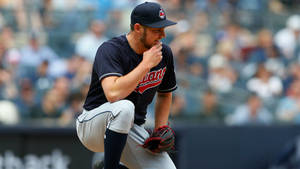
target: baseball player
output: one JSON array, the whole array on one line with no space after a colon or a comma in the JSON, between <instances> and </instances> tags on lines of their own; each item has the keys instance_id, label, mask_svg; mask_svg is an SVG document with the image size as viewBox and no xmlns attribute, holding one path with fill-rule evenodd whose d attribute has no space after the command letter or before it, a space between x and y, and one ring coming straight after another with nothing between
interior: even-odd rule
<instances>
[{"instance_id":1,"label":"baseball player","mask_svg":"<svg viewBox=\"0 0 300 169\"><path fill-rule=\"evenodd\" d=\"M161 43L160 40L165 37L165 27L177 24L167 19L165 12L158 3L146 2L135 7L131 14L131 29L128 34L113 38L103 43L98 49L94 62L92 71L90 88L85 101L83 113L78 117L76 123L77 135L85 147L94 152L104 152L104 169L117 169L120 161L130 169L177 169L169 156L167 152L162 152L154 150L150 147L151 152L146 149L152 141L157 141L157 136L153 139L149 139L149 134L144 128L145 119L147 106L151 103L157 92L157 97L155 111L155 131L159 133L166 133L161 131L168 123L168 117L172 99L172 92L177 88L174 70L173 57L171 49L166 45ZM168 143L158 146L159 148L170 144ZM167 127L168 131L172 136L171 130Z\"/></svg>"}]
</instances>

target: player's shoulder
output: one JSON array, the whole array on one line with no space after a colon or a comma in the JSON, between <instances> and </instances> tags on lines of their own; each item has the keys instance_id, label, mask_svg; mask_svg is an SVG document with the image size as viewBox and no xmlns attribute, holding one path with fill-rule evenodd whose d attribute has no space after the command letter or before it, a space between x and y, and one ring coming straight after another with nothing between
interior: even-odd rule
<instances>
[{"instance_id":1,"label":"player's shoulder","mask_svg":"<svg viewBox=\"0 0 300 169\"><path fill-rule=\"evenodd\" d=\"M119 48L124 47L125 42L126 44L126 39L125 35L119 35L121 36L117 36L110 39L104 42L101 46L106 47L110 47Z\"/></svg>"},{"instance_id":2,"label":"player's shoulder","mask_svg":"<svg viewBox=\"0 0 300 169\"><path fill-rule=\"evenodd\" d=\"M166 44L164 43L162 44L163 50L166 50L171 51L171 48Z\"/></svg>"},{"instance_id":3,"label":"player's shoulder","mask_svg":"<svg viewBox=\"0 0 300 169\"><path fill-rule=\"evenodd\" d=\"M165 55L169 55L173 56L171 48L166 44L163 43L162 46L162 51Z\"/></svg>"},{"instance_id":4,"label":"player's shoulder","mask_svg":"<svg viewBox=\"0 0 300 169\"><path fill-rule=\"evenodd\" d=\"M114 37L104 42L99 46L97 54L98 53L105 53L116 54L120 52L125 45L123 44L125 43L124 40L125 36L121 35L122 36Z\"/></svg>"},{"instance_id":5,"label":"player's shoulder","mask_svg":"<svg viewBox=\"0 0 300 169\"><path fill-rule=\"evenodd\" d=\"M126 38L125 35L120 35L122 36L115 37L108 40L102 43L98 49L96 55L96 59L99 60L99 59L102 60L104 58L119 58L123 52L121 51L124 51L124 46L126 46L124 40Z\"/></svg>"}]
</instances>

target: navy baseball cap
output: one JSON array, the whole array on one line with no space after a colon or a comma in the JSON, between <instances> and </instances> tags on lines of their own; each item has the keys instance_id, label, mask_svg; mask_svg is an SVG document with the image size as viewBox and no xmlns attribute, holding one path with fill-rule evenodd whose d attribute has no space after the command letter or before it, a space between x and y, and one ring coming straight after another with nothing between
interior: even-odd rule
<instances>
[{"instance_id":1,"label":"navy baseball cap","mask_svg":"<svg viewBox=\"0 0 300 169\"><path fill-rule=\"evenodd\" d=\"M131 14L131 24L133 25L136 23L138 23L142 25L154 28L161 28L169 26L174 25L177 23L166 19L166 15L164 10L163 9L158 3L150 2L145 2L141 4L136 6L133 10Z\"/></svg>"}]
</instances>

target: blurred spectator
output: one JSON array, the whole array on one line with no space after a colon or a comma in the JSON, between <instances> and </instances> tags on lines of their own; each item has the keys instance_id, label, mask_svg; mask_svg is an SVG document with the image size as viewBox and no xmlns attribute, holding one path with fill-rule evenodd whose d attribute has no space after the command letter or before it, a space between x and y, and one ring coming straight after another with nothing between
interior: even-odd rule
<instances>
[{"instance_id":1,"label":"blurred spectator","mask_svg":"<svg viewBox=\"0 0 300 169\"><path fill-rule=\"evenodd\" d=\"M56 99L57 101L60 105L60 107L63 107L67 102L68 97L70 93L70 80L65 77L60 77L56 79L55 79L53 87L51 90L53 90L56 95Z\"/></svg>"},{"instance_id":2,"label":"blurred spectator","mask_svg":"<svg viewBox=\"0 0 300 169\"><path fill-rule=\"evenodd\" d=\"M259 65L257 64L265 63L267 69L273 74L279 77L284 77L285 73L285 65L286 63L284 57L282 57L278 47L274 44L273 39L272 33L267 29L263 29L258 32L257 37L257 44L256 48L252 51L247 61L250 64L254 64Z\"/></svg>"},{"instance_id":3,"label":"blurred spectator","mask_svg":"<svg viewBox=\"0 0 300 169\"><path fill-rule=\"evenodd\" d=\"M57 99L58 95L59 95L56 90L49 90L43 97L39 106L39 110L33 112L32 116L34 117L32 118L44 118L59 119L61 116L63 109L62 105L65 103L61 103L59 99Z\"/></svg>"},{"instance_id":4,"label":"blurred spectator","mask_svg":"<svg viewBox=\"0 0 300 169\"><path fill-rule=\"evenodd\" d=\"M123 21L124 13L122 13L122 10L118 9L113 9L109 14L109 18L107 24L106 23L108 29L106 29L106 35L108 35L108 37L114 37L120 35L121 32L126 32L126 30L123 30L122 19ZM127 29L129 29L128 27Z\"/></svg>"},{"instance_id":5,"label":"blurred spectator","mask_svg":"<svg viewBox=\"0 0 300 169\"><path fill-rule=\"evenodd\" d=\"M85 98L85 97L87 94L89 89L90 79L89 77L87 80L86 78L83 84L82 84L79 90L79 91L84 98Z\"/></svg>"},{"instance_id":6,"label":"blurred spectator","mask_svg":"<svg viewBox=\"0 0 300 169\"><path fill-rule=\"evenodd\" d=\"M300 81L298 78L297 80L293 81L288 90L287 91L287 95L280 100L278 106L277 105L276 115L277 119L281 122L294 123L300 123Z\"/></svg>"},{"instance_id":7,"label":"blurred spectator","mask_svg":"<svg viewBox=\"0 0 300 169\"><path fill-rule=\"evenodd\" d=\"M71 90L75 90L76 91L80 90L86 81L89 80L91 71L92 71L92 66L90 61L86 60L83 58L74 58L73 65L75 69L75 71L72 78L69 80L71 81L70 86ZM70 72L72 68L71 67L72 62L69 66L69 67ZM78 64L77 66L74 64Z\"/></svg>"},{"instance_id":8,"label":"blurred spectator","mask_svg":"<svg viewBox=\"0 0 300 169\"><path fill-rule=\"evenodd\" d=\"M241 51L242 49L252 47L254 44L254 37L252 33L247 29L242 27L238 24L233 22L234 23L229 23L220 28L214 35L216 39L217 43L225 42L231 44L232 48L231 54L233 59L236 60L242 60L241 55L240 57Z\"/></svg>"},{"instance_id":9,"label":"blurred spectator","mask_svg":"<svg viewBox=\"0 0 300 169\"><path fill-rule=\"evenodd\" d=\"M41 19L43 25L46 30L53 27L55 23L54 24L53 11L53 0L43 0L41 5L40 6L39 12Z\"/></svg>"},{"instance_id":10,"label":"blurred spectator","mask_svg":"<svg viewBox=\"0 0 300 169\"><path fill-rule=\"evenodd\" d=\"M65 76L67 72L68 63L66 62L68 62L66 58L58 58L56 59L51 62L49 62L49 66L47 71L49 76L53 78L62 77L60 76Z\"/></svg>"},{"instance_id":11,"label":"blurred spectator","mask_svg":"<svg viewBox=\"0 0 300 169\"><path fill-rule=\"evenodd\" d=\"M89 32L88 32L80 38L78 40L76 43L76 53L81 56L90 61L91 62L93 62L98 47L105 41L109 39L104 35L105 28L106 30L105 25L102 21L98 20L94 20L93 22L92 20L90 27Z\"/></svg>"},{"instance_id":12,"label":"blurred spectator","mask_svg":"<svg viewBox=\"0 0 300 169\"><path fill-rule=\"evenodd\" d=\"M15 38L15 34L10 26L5 26L1 31L0 38L1 42L0 47L2 51L0 54L1 62L6 69L8 69L13 72L14 75L17 71L18 67L21 57L21 55L18 48L17 39Z\"/></svg>"},{"instance_id":13,"label":"blurred spectator","mask_svg":"<svg viewBox=\"0 0 300 169\"><path fill-rule=\"evenodd\" d=\"M67 68L65 76L69 79L75 78L74 77L75 75L78 70L78 68L82 67L81 66L82 60L84 60L83 58L79 56L74 54L74 55L71 56L67 61Z\"/></svg>"},{"instance_id":14,"label":"blurred spectator","mask_svg":"<svg viewBox=\"0 0 300 169\"><path fill-rule=\"evenodd\" d=\"M220 40L217 45L216 48L217 53L212 56L212 57L218 55L224 58L229 65L228 66L232 67L235 71L239 71L242 69L243 65L242 60L239 56L239 52L237 47L236 45L238 44L234 44L234 42L228 39L223 39L225 40ZM212 59L211 57L210 59Z\"/></svg>"},{"instance_id":15,"label":"blurred spectator","mask_svg":"<svg viewBox=\"0 0 300 169\"><path fill-rule=\"evenodd\" d=\"M209 17L209 19L211 30L209 31L215 32L218 27L222 27L224 25L229 22L230 18L230 14L231 10L230 11L231 6L228 2L228 0L203 0L201 1L197 1L196 6L197 4L197 9L201 12L207 13Z\"/></svg>"},{"instance_id":16,"label":"blurred spectator","mask_svg":"<svg viewBox=\"0 0 300 169\"><path fill-rule=\"evenodd\" d=\"M170 110L172 118L184 118L181 116L184 116L184 108L186 105L184 97L181 96L183 95L175 94L174 94L172 99L172 103L171 110Z\"/></svg>"},{"instance_id":17,"label":"blurred spectator","mask_svg":"<svg viewBox=\"0 0 300 169\"><path fill-rule=\"evenodd\" d=\"M175 63L176 71L180 72L187 73L189 68L189 64L188 60L189 58L189 54L187 50L182 49L180 50L179 50L177 54L175 59Z\"/></svg>"},{"instance_id":18,"label":"blurred spectator","mask_svg":"<svg viewBox=\"0 0 300 169\"><path fill-rule=\"evenodd\" d=\"M275 35L275 42L283 53L287 60L295 60L297 56L298 57L299 57L300 47L299 49L300 41L299 43L300 37L300 15L293 15L289 17L286 23L286 27L278 31Z\"/></svg>"},{"instance_id":19,"label":"blurred spectator","mask_svg":"<svg viewBox=\"0 0 300 169\"><path fill-rule=\"evenodd\" d=\"M194 57L193 51L194 51L196 41L196 37L194 32L189 31L180 34L174 38L170 45L173 50L173 54L174 56L176 69L179 71L185 71L185 67L183 66L189 66L186 64L192 63L188 61L190 61L190 58Z\"/></svg>"},{"instance_id":20,"label":"blurred spectator","mask_svg":"<svg viewBox=\"0 0 300 169\"><path fill-rule=\"evenodd\" d=\"M2 99L13 100L18 97L18 92L15 79L14 78L13 73L11 71L7 70L2 67L0 67L0 99Z\"/></svg>"},{"instance_id":21,"label":"blurred spectator","mask_svg":"<svg viewBox=\"0 0 300 169\"><path fill-rule=\"evenodd\" d=\"M40 0L17 0L19 1L15 1L14 8L15 6L15 12L16 20L18 25L18 29L23 32L36 31L42 31L43 29L41 18L38 11L41 5Z\"/></svg>"},{"instance_id":22,"label":"blurred spectator","mask_svg":"<svg viewBox=\"0 0 300 169\"><path fill-rule=\"evenodd\" d=\"M2 28L1 31L1 40L6 43L4 43L6 51L7 50L12 48L16 48L17 46L16 42L15 35L11 27L10 26L6 26Z\"/></svg>"},{"instance_id":23,"label":"blurred spectator","mask_svg":"<svg viewBox=\"0 0 300 169\"><path fill-rule=\"evenodd\" d=\"M35 91L31 82L30 79L22 79L20 87L20 97L17 98L15 102L21 117L19 117L23 120L32 118L32 113L33 113L38 110L38 103L35 96Z\"/></svg>"},{"instance_id":24,"label":"blurred spectator","mask_svg":"<svg viewBox=\"0 0 300 169\"><path fill-rule=\"evenodd\" d=\"M245 61L244 63L245 58L243 52L245 49L248 50L252 48L254 44L253 36L249 31L249 30L243 28L237 24L235 23L230 23L226 25L222 29L217 32L215 36L216 40L216 53L212 55L215 56L222 56L226 61L229 68L234 73L235 71L235 77L230 80L234 81L235 85L239 85L240 81L237 80L244 80L244 77L243 70L245 66ZM214 58L212 57L209 59L211 60Z\"/></svg>"},{"instance_id":25,"label":"blurred spectator","mask_svg":"<svg viewBox=\"0 0 300 169\"><path fill-rule=\"evenodd\" d=\"M117 0L110 0L110 2L113 2L109 12L105 15L107 16L104 15L103 14L101 11L96 14L101 15L95 18L105 21L106 25L107 26L105 27L110 29L106 29L105 35L106 35L110 38L117 36L124 33L125 32L129 32L130 28L128 25L128 20L130 16L131 8L132 5L135 4L137 5L138 2L136 1L125 0L121 1ZM102 3L101 8L105 7L104 6ZM108 8L104 9L107 10L108 10ZM100 1L104 1L103 0L100 0ZM105 16L105 19L104 20L104 16ZM105 1L107 1L108 0L104 0Z\"/></svg>"},{"instance_id":26,"label":"blurred spectator","mask_svg":"<svg viewBox=\"0 0 300 169\"><path fill-rule=\"evenodd\" d=\"M68 79L64 77L60 77L56 79L55 80L53 86L53 87L46 91L46 92L42 97L41 102L39 106L40 110L33 112L36 114L33 114L34 118L52 118L59 119L61 116L62 112L67 104L67 100L69 96L70 93L69 88L70 84Z\"/></svg>"},{"instance_id":27,"label":"blurred spectator","mask_svg":"<svg viewBox=\"0 0 300 169\"><path fill-rule=\"evenodd\" d=\"M260 97L255 94L251 94L248 99L246 103L238 106L237 107L233 114L228 115L226 118L226 123L230 125L237 125L266 124L271 124L273 121L273 117L271 113L265 108Z\"/></svg>"},{"instance_id":28,"label":"blurred spectator","mask_svg":"<svg viewBox=\"0 0 300 169\"><path fill-rule=\"evenodd\" d=\"M287 72L288 72L286 76L283 80L284 80L284 93L286 96L288 89L292 83L293 81L300 80L300 64L298 63L291 63L288 68Z\"/></svg>"},{"instance_id":29,"label":"blurred spectator","mask_svg":"<svg viewBox=\"0 0 300 169\"><path fill-rule=\"evenodd\" d=\"M184 82L186 86L187 85L189 86L186 88L201 87L198 85L203 85L201 82L207 77L206 62L205 58L200 58L194 54L195 42L195 34L192 32L186 32L179 35L172 41L174 52L175 66L177 77L179 80L179 82L181 78ZM188 81L186 80L189 79Z\"/></svg>"},{"instance_id":30,"label":"blurred spectator","mask_svg":"<svg viewBox=\"0 0 300 169\"><path fill-rule=\"evenodd\" d=\"M34 74L30 79L31 79L33 84L34 84L34 88L36 93L36 96L38 100L42 99L43 95L52 87L53 80L48 74L48 70L49 62L47 61L43 61L37 68L35 73Z\"/></svg>"},{"instance_id":31,"label":"blurred spectator","mask_svg":"<svg viewBox=\"0 0 300 169\"><path fill-rule=\"evenodd\" d=\"M211 123L222 124L224 121L224 112L222 112L222 108L219 102L217 94L215 93L211 90L206 90L208 91L205 91L201 98L200 106L200 110L198 114L197 115L196 119L202 122L207 122Z\"/></svg>"},{"instance_id":32,"label":"blurred spectator","mask_svg":"<svg viewBox=\"0 0 300 169\"><path fill-rule=\"evenodd\" d=\"M268 70L267 69L264 64L259 64L255 76L250 79L247 83L247 89L250 91L255 93L259 96L264 99L269 99L276 96L280 96L280 95L282 92L283 88L281 80L279 77L272 75L272 73Z\"/></svg>"},{"instance_id":33,"label":"blurred spectator","mask_svg":"<svg viewBox=\"0 0 300 169\"><path fill-rule=\"evenodd\" d=\"M246 27L250 30L252 31L259 28L263 26L264 20L264 18L259 16L266 14L267 11L266 10L268 4L267 1L259 0L254 0L250 1L246 0L238 0L236 5L237 9L237 12L235 16L233 16L240 24L241 25Z\"/></svg>"},{"instance_id":34,"label":"blurred spectator","mask_svg":"<svg viewBox=\"0 0 300 169\"><path fill-rule=\"evenodd\" d=\"M49 47L46 45L41 45L40 42L40 35L36 33L32 33L29 42L29 44L25 46L21 49L21 53L20 68L23 75L24 76L32 75L33 71L44 61L48 61L51 64L54 60L58 58L58 57L54 51Z\"/></svg>"},{"instance_id":35,"label":"blurred spectator","mask_svg":"<svg viewBox=\"0 0 300 169\"><path fill-rule=\"evenodd\" d=\"M20 61L21 55L18 49L14 48L7 50L5 54L4 62L3 62L6 69L11 70L15 77L17 75L18 71L18 69Z\"/></svg>"},{"instance_id":36,"label":"blurred spectator","mask_svg":"<svg viewBox=\"0 0 300 169\"><path fill-rule=\"evenodd\" d=\"M219 93L226 93L232 90L237 78L237 74L236 73L228 63L228 62L225 58L225 57L219 54L218 54L211 56L211 57L209 61L209 70L208 83L211 88L215 91Z\"/></svg>"},{"instance_id":37,"label":"blurred spectator","mask_svg":"<svg viewBox=\"0 0 300 169\"><path fill-rule=\"evenodd\" d=\"M80 32L84 31L87 26L87 22L89 21L89 13L79 8L81 4L77 2L79 0L51 0L51 2L44 2L44 3L40 10L41 16L46 19L45 23L45 30L47 34L47 44L60 56L64 58L70 57L74 52L73 36L75 36Z\"/></svg>"},{"instance_id":38,"label":"blurred spectator","mask_svg":"<svg viewBox=\"0 0 300 169\"><path fill-rule=\"evenodd\" d=\"M80 113L81 115L83 103L83 98L81 93L77 92L78 93L74 93L70 94L69 98L68 99L68 103L65 109L63 110L61 120L60 118L60 123L63 125L72 125L77 117L78 117Z\"/></svg>"}]
</instances>

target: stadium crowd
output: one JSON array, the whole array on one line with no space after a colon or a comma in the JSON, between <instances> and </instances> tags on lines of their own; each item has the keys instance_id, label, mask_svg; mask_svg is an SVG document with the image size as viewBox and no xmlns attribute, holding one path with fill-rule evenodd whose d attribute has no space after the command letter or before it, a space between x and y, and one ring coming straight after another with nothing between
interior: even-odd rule
<instances>
[{"instance_id":1,"label":"stadium crowd","mask_svg":"<svg viewBox=\"0 0 300 169\"><path fill-rule=\"evenodd\" d=\"M295 0L158 0L166 11L167 17L178 22L176 26L165 29L167 36L162 42L170 45L174 54L178 88L174 94L172 109L172 119L208 123L232 125L257 124L300 124L300 17L296 11L300 9L300 2ZM74 120L82 110L82 105L88 90L92 63L97 49L106 39L129 32L130 12L135 5L144 1L137 0L0 0L0 123L6 124L29 123L44 121L53 121L60 125L74 125ZM149 109L151 115L153 104Z\"/></svg>"}]
</instances>

